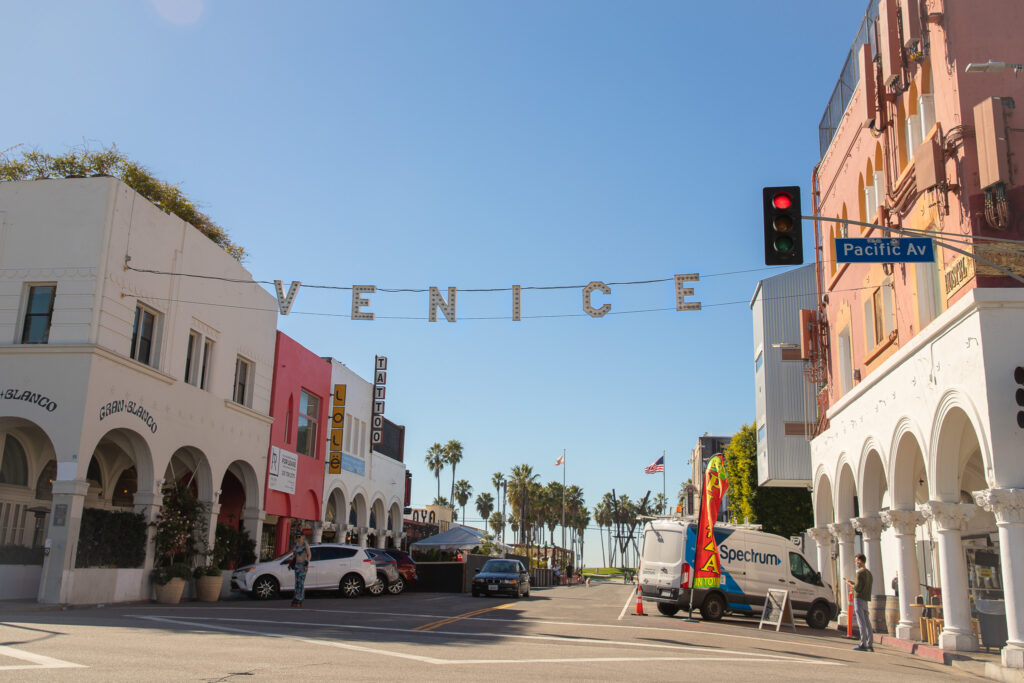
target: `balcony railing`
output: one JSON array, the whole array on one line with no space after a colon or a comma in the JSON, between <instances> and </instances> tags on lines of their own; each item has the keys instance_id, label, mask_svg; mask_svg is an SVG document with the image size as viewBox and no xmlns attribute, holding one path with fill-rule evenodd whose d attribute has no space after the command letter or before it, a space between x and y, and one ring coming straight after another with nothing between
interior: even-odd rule
<instances>
[{"instance_id":1,"label":"balcony railing","mask_svg":"<svg viewBox=\"0 0 1024 683\"><path fill-rule=\"evenodd\" d=\"M859 67L856 55L861 45L867 43L871 45L872 59L877 55L876 34L875 28L878 18L879 0L869 0L868 7L842 69L839 79L834 89L819 126L819 140L820 156L824 157L838 129L839 124L859 81Z\"/></svg>"}]
</instances>

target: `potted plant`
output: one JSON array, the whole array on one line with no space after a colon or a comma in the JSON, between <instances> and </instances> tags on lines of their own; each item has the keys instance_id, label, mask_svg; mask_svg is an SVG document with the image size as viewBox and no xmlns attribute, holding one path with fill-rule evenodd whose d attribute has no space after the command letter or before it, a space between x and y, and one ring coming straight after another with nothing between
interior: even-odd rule
<instances>
[{"instance_id":1,"label":"potted plant","mask_svg":"<svg viewBox=\"0 0 1024 683\"><path fill-rule=\"evenodd\" d=\"M174 563L169 565L154 568L151 576L154 582L157 602L164 604L176 604L180 601L186 582L192 575L187 565L180 563Z\"/></svg>"},{"instance_id":2,"label":"potted plant","mask_svg":"<svg viewBox=\"0 0 1024 683\"><path fill-rule=\"evenodd\" d=\"M208 513L207 506L198 500L189 488L180 482L173 482L163 488L163 503L160 513L153 524L155 528L154 541L156 564L151 576L157 588L157 599L161 602L179 602L184 586L184 582L192 578L192 567L203 553L199 548L205 548ZM167 587L173 585L173 589Z\"/></svg>"},{"instance_id":3,"label":"potted plant","mask_svg":"<svg viewBox=\"0 0 1024 683\"><path fill-rule=\"evenodd\" d=\"M203 602L214 602L218 600L223 586L223 579L221 569L214 564L206 564L208 565L196 567L193 572L193 577L195 578L197 599Z\"/></svg>"}]
</instances>

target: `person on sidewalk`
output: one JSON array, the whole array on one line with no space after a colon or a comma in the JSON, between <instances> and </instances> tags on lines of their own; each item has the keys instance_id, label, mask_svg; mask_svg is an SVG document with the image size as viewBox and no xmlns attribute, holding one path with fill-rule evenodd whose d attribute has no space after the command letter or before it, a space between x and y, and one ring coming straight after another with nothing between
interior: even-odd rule
<instances>
[{"instance_id":1,"label":"person on sidewalk","mask_svg":"<svg viewBox=\"0 0 1024 683\"><path fill-rule=\"evenodd\" d=\"M292 607L301 607L304 600L304 585L309 565L311 554L311 550L300 526L294 530L293 553L290 563L294 572L295 580L295 586Z\"/></svg>"},{"instance_id":2,"label":"person on sidewalk","mask_svg":"<svg viewBox=\"0 0 1024 683\"><path fill-rule=\"evenodd\" d=\"M852 649L858 651L873 651L873 634L868 611L869 602L871 598L872 576L865 566L866 558L863 553L858 553L855 557L855 563L857 568L856 581L846 579L846 582L854 592L854 610L860 636L860 644Z\"/></svg>"}]
</instances>

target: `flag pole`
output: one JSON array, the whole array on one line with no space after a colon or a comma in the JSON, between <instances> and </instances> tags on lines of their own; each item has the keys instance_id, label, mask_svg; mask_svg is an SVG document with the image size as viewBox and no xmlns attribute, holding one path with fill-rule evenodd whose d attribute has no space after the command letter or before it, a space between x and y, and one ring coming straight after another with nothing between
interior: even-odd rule
<instances>
[{"instance_id":1,"label":"flag pole","mask_svg":"<svg viewBox=\"0 0 1024 683\"><path fill-rule=\"evenodd\" d=\"M666 483L667 473L666 475L667 464L665 461L665 455L666 451L664 449L662 458L663 460L663 508L661 514L666 514L668 505L666 490Z\"/></svg>"}]
</instances>

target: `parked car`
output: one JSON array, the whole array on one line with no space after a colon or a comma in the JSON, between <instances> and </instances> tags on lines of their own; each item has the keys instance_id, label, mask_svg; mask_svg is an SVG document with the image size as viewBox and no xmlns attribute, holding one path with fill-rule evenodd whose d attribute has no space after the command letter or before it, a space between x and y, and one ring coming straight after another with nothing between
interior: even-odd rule
<instances>
[{"instance_id":1,"label":"parked car","mask_svg":"<svg viewBox=\"0 0 1024 683\"><path fill-rule=\"evenodd\" d=\"M530 591L530 581L529 574L523 565L519 560L503 559L489 559L474 577L472 588L472 595L476 597L483 595L506 593L518 598L522 596L529 597Z\"/></svg>"},{"instance_id":2,"label":"parked car","mask_svg":"<svg viewBox=\"0 0 1024 683\"><path fill-rule=\"evenodd\" d=\"M415 562L412 558L410 554L404 551L393 549L387 549L385 552L397 561L397 567L404 580L407 587L415 585L418 580L418 575Z\"/></svg>"},{"instance_id":3,"label":"parked car","mask_svg":"<svg viewBox=\"0 0 1024 683\"><path fill-rule=\"evenodd\" d=\"M374 587L379 581L376 565L365 548L355 545L331 543L313 543L311 547L311 556L305 584L306 591L336 590L344 597L351 598L358 597L365 589ZM289 552L271 560L245 566L233 571L231 579L231 587L258 599L264 600L276 597L281 593L294 591L294 572L287 566L293 554Z\"/></svg>"},{"instance_id":4,"label":"parked car","mask_svg":"<svg viewBox=\"0 0 1024 683\"><path fill-rule=\"evenodd\" d=\"M367 548L365 552L374 560L379 581L368 589L372 595L379 595L386 591L394 595L400 594L405 589L405 581L397 567L397 560L383 550Z\"/></svg>"}]
</instances>

